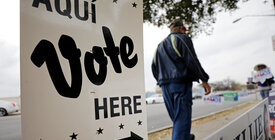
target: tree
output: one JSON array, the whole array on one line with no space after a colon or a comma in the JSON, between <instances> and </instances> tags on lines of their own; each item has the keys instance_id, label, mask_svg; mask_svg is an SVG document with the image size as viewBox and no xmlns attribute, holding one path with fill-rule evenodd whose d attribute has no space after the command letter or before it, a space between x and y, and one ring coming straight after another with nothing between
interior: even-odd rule
<instances>
[{"instance_id":1,"label":"tree","mask_svg":"<svg viewBox=\"0 0 275 140\"><path fill-rule=\"evenodd\" d=\"M212 83L209 84L211 85L214 92L217 91L233 90L240 90L246 88L246 86L239 83L235 81L228 78L222 81L219 81Z\"/></svg>"},{"instance_id":2,"label":"tree","mask_svg":"<svg viewBox=\"0 0 275 140\"><path fill-rule=\"evenodd\" d=\"M168 25L171 20L179 18L183 20L186 27L190 36L195 36L203 32L209 35L213 29L212 25L216 20L216 14L220 12L227 11L231 12L236 10L238 7L239 0L143 0L144 2L143 6L144 22L148 22L158 26ZM249 0L241 0L245 2ZM265 4L267 0L263 0ZM275 0L274 1L275 4Z\"/></svg>"}]
</instances>

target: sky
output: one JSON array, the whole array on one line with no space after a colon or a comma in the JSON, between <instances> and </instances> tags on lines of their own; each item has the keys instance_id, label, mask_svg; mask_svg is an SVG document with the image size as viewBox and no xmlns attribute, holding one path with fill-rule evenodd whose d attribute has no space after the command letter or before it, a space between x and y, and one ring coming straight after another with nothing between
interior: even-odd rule
<instances>
[{"instance_id":1,"label":"sky","mask_svg":"<svg viewBox=\"0 0 275 140\"><path fill-rule=\"evenodd\" d=\"M259 63L264 63L268 65L273 73L275 72L275 53L272 48L272 36L275 35L275 17L247 17L243 18L238 22L233 24L232 21L247 15L258 15L275 14L272 0L268 0L265 5L262 0L249 0L251 1L239 5L240 9L231 13L222 13L218 14L216 23L213 25L214 29L211 35L202 34L192 40L199 59L203 67L210 77L209 83L229 78L244 84L250 76L254 66ZM20 85L19 36L20 29L19 20L19 0L0 0L0 15L1 19L0 26L0 97L15 96L20 96ZM146 91L155 91L156 82L151 73L151 64L154 52L159 42L165 38L169 33L168 27L163 27L159 28L148 23L144 23L143 34L144 32L144 60L145 82Z\"/></svg>"},{"instance_id":2,"label":"sky","mask_svg":"<svg viewBox=\"0 0 275 140\"><path fill-rule=\"evenodd\" d=\"M19 47L19 0L1 0L0 3L0 16L1 20L0 25L0 97L11 96L18 96L20 93L20 71L19 52L20 54Z\"/></svg>"}]
</instances>

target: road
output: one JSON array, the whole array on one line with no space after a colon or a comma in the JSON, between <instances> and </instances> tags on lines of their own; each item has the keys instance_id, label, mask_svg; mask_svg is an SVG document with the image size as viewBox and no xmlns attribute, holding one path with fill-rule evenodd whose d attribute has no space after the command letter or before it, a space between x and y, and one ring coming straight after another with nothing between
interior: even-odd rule
<instances>
[{"instance_id":1,"label":"road","mask_svg":"<svg viewBox=\"0 0 275 140\"><path fill-rule=\"evenodd\" d=\"M199 99L193 100L192 115L192 119L204 116L214 112L220 111L238 105L251 101L256 100L256 98L255 94L250 95L245 97L240 97L238 101L230 102L222 102L222 104L215 104L205 103L201 100ZM147 124L148 132L149 132L172 125L172 123L169 117L165 107L164 103L159 103L161 104L151 104L147 105ZM260 96L258 95L257 99L260 99Z\"/></svg>"},{"instance_id":2,"label":"road","mask_svg":"<svg viewBox=\"0 0 275 140\"><path fill-rule=\"evenodd\" d=\"M193 103L193 107L192 118L196 118L199 117L228 108L244 103L251 101L256 99L254 95L250 95L246 97L239 98L239 101L235 102L222 102L224 103L218 105L216 104L206 104L201 100L194 100ZM147 108L148 132L165 127L172 125L172 122L171 122L166 110L165 106L162 102L161 104L157 104L147 105ZM21 140L21 115L16 115L18 116L13 116L1 117L0 120L0 140ZM258 99L260 98L259 96Z\"/></svg>"},{"instance_id":3,"label":"road","mask_svg":"<svg viewBox=\"0 0 275 140\"><path fill-rule=\"evenodd\" d=\"M21 115L15 115L17 116L13 116L1 117L0 120L0 140L21 140Z\"/></svg>"}]
</instances>

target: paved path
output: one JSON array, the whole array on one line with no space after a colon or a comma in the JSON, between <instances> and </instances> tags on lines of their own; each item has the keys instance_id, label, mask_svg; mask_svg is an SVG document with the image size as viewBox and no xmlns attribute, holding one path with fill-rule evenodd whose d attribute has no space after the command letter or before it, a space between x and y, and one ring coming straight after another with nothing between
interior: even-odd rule
<instances>
[{"instance_id":1,"label":"paved path","mask_svg":"<svg viewBox=\"0 0 275 140\"><path fill-rule=\"evenodd\" d=\"M0 140L21 140L21 115L15 115L17 116L13 116L1 117L0 120Z\"/></svg>"}]
</instances>

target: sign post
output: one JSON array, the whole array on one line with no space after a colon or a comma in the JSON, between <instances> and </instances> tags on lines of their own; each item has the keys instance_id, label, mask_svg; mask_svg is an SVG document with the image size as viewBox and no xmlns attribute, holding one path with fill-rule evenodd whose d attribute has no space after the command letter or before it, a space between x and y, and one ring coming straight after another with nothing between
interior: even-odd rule
<instances>
[{"instance_id":1,"label":"sign post","mask_svg":"<svg viewBox=\"0 0 275 140\"><path fill-rule=\"evenodd\" d=\"M107 140L134 139L138 140L147 139L147 128L143 62L143 28L142 1L134 0L116 0L112 1L90 0L24 0L20 2L20 24L21 28L20 37L21 90L22 112L22 140L76 140L81 139L86 140Z\"/></svg>"}]
</instances>

